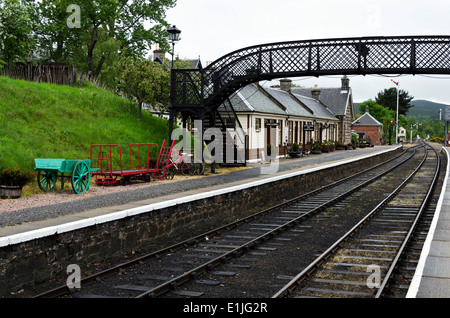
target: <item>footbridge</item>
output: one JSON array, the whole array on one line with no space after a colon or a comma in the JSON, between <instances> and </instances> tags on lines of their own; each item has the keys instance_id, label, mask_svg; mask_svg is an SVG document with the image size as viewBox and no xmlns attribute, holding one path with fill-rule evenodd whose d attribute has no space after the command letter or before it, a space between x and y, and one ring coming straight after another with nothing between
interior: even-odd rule
<instances>
[{"instance_id":1,"label":"footbridge","mask_svg":"<svg viewBox=\"0 0 450 318\"><path fill-rule=\"evenodd\" d=\"M228 54L211 63L207 68L194 70L176 69L172 70L171 85L171 108L181 111L199 107L209 109L220 106L230 95L240 88L250 83L278 78L291 77L334 75L399 74L450 74L450 36L410 36L408 37L390 37L350 38L284 42L259 45L241 49Z\"/></svg>"},{"instance_id":2,"label":"footbridge","mask_svg":"<svg viewBox=\"0 0 450 318\"><path fill-rule=\"evenodd\" d=\"M172 131L174 117L180 114L204 121L205 128L228 122L222 118L217 119L219 107L224 107L228 98L239 89L251 83L278 78L291 77L336 75L399 74L450 74L450 36L398 36L396 37L370 37L330 39L286 42L265 44L244 48L225 55L203 69L174 69L171 76L170 117L170 131ZM236 117L229 102L226 108L231 118Z\"/></svg>"}]
</instances>

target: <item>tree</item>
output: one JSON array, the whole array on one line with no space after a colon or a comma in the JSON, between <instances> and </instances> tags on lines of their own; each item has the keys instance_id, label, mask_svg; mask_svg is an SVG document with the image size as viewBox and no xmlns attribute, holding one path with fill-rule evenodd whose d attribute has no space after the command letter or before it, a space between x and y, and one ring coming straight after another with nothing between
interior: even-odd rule
<instances>
[{"instance_id":1,"label":"tree","mask_svg":"<svg viewBox=\"0 0 450 318\"><path fill-rule=\"evenodd\" d=\"M25 62L26 60L31 58L35 44L35 37L33 33L33 30L35 26L32 17L30 8L18 0L0 0L0 61L6 63Z\"/></svg>"},{"instance_id":2,"label":"tree","mask_svg":"<svg viewBox=\"0 0 450 318\"><path fill-rule=\"evenodd\" d=\"M368 100L363 102L359 104L359 109L361 113L365 113L366 111L366 107L370 108L369 109L369 113L376 119L381 122L386 118L389 120L395 120L395 112L390 110L386 107L383 106L379 104L375 101L371 99Z\"/></svg>"},{"instance_id":3,"label":"tree","mask_svg":"<svg viewBox=\"0 0 450 318\"><path fill-rule=\"evenodd\" d=\"M166 65L140 58L136 58L131 56L122 56L116 66L118 86L118 90L127 96L136 100L138 104L138 115L137 120L141 119L142 106L144 102L153 105L159 102L164 103L168 101L168 89L170 80L170 76Z\"/></svg>"},{"instance_id":4,"label":"tree","mask_svg":"<svg viewBox=\"0 0 450 318\"><path fill-rule=\"evenodd\" d=\"M389 127L392 126L392 122L396 122L396 112L385 107L379 104L371 99L363 102L359 105L359 109L362 114L366 111L366 107L369 107L369 114L379 121L383 126L383 136L382 136L384 140L388 140L389 134ZM399 115L399 121L398 125L406 128L408 126L408 122L403 115ZM395 138L395 134L391 136ZM391 130L395 132L395 129Z\"/></svg>"},{"instance_id":5,"label":"tree","mask_svg":"<svg viewBox=\"0 0 450 318\"><path fill-rule=\"evenodd\" d=\"M377 103L394 111L395 113L397 110L397 90L394 86L381 92L380 91L375 99ZM409 103L415 98L410 96L407 91L399 89L399 114L406 116L410 107L414 106Z\"/></svg>"},{"instance_id":6,"label":"tree","mask_svg":"<svg viewBox=\"0 0 450 318\"><path fill-rule=\"evenodd\" d=\"M35 4L37 8L37 16L40 21L39 34L41 52L47 57L56 61L75 62L79 68L88 74L90 80L97 79L101 73L103 66L107 64L111 65L119 58L120 52L127 48L128 54L136 56L144 56L148 51L153 43L157 42L162 49L169 50L169 45L166 38L166 29L169 25L165 20L165 11L175 5L176 0L100 0L96 1L74 0L26 0ZM79 8L79 27L69 26L67 20L72 16L68 6Z\"/></svg>"},{"instance_id":7,"label":"tree","mask_svg":"<svg viewBox=\"0 0 450 318\"><path fill-rule=\"evenodd\" d=\"M119 75L116 76L117 86L117 90L127 96L136 100L138 104L138 121L141 118L142 104L145 103L152 105L155 109L162 111L167 110L170 96L170 84L171 68L169 60L165 59L161 65L161 63L137 57L130 56L124 53L114 67L114 72ZM177 58L174 62L174 68L188 68L190 63Z\"/></svg>"},{"instance_id":8,"label":"tree","mask_svg":"<svg viewBox=\"0 0 450 318\"><path fill-rule=\"evenodd\" d=\"M43 61L60 63L64 62L73 61L74 49L80 46L80 42L78 40L82 33L80 29L68 27L67 22L68 16L67 9L73 1L71 0L42 0L37 2L34 0L29 0L30 4L34 7L34 18L37 23L36 32L38 39L38 43L37 52Z\"/></svg>"}]
</instances>

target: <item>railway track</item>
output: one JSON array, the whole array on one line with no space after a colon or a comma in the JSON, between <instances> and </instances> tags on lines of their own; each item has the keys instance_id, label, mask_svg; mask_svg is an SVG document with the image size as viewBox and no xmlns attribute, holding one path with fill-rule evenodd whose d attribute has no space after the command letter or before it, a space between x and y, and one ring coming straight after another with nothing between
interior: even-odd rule
<instances>
[{"instance_id":1,"label":"railway track","mask_svg":"<svg viewBox=\"0 0 450 318\"><path fill-rule=\"evenodd\" d=\"M389 196L390 192L402 186L404 180L416 170L419 163L426 164L424 146L406 151L396 158L348 178L260 212L234 223L195 237L170 247L144 256L132 261L84 278L81 282L81 290L69 290L66 285L40 294L35 297L57 297L61 296L82 297L198 297L202 296L215 297L269 297L282 287L286 281L296 276L302 266L306 268L316 257L319 251L325 250L334 242L356 224L366 213L367 209L373 209ZM286 290L294 290L290 287L285 287ZM278 294L284 297L288 294Z\"/></svg>"},{"instance_id":2,"label":"railway track","mask_svg":"<svg viewBox=\"0 0 450 318\"><path fill-rule=\"evenodd\" d=\"M274 298L283 297L382 297L386 293L394 275L399 270L400 262L405 260L407 246L424 239L423 234L418 228L422 216L425 212L429 202L440 171L440 161L439 154L430 147L426 147L426 153L420 165L392 193L373 209L356 225L338 240L326 251L273 296Z\"/></svg>"}]
</instances>

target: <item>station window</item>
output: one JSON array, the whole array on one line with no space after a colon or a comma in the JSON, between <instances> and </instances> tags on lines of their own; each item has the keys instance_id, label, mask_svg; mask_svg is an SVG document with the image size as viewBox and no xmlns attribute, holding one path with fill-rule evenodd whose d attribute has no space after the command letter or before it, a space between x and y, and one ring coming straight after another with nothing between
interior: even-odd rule
<instances>
[{"instance_id":1,"label":"station window","mask_svg":"<svg viewBox=\"0 0 450 318\"><path fill-rule=\"evenodd\" d=\"M256 132L260 132L261 130L261 118L256 118L255 121L255 126Z\"/></svg>"}]
</instances>

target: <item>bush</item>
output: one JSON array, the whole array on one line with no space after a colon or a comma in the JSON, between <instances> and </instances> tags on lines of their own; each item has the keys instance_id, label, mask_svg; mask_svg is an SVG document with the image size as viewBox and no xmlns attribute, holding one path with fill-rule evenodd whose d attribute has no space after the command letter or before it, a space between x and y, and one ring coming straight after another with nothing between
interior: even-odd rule
<instances>
[{"instance_id":1,"label":"bush","mask_svg":"<svg viewBox=\"0 0 450 318\"><path fill-rule=\"evenodd\" d=\"M445 139L444 137L438 137L434 136L429 139L430 142L442 143L446 140Z\"/></svg>"},{"instance_id":2,"label":"bush","mask_svg":"<svg viewBox=\"0 0 450 318\"><path fill-rule=\"evenodd\" d=\"M359 140L358 135L353 133L352 134L351 138L351 142L353 145L357 145Z\"/></svg>"},{"instance_id":3,"label":"bush","mask_svg":"<svg viewBox=\"0 0 450 318\"><path fill-rule=\"evenodd\" d=\"M1 171L0 172L0 185L13 186L18 186L22 187L28 183L32 178L32 174L29 172L25 172L19 169L16 169L8 168Z\"/></svg>"}]
</instances>

